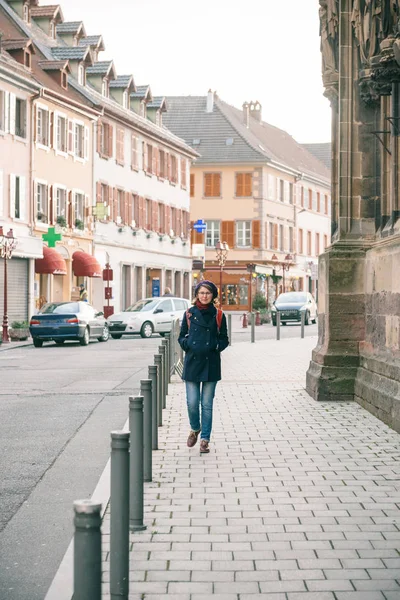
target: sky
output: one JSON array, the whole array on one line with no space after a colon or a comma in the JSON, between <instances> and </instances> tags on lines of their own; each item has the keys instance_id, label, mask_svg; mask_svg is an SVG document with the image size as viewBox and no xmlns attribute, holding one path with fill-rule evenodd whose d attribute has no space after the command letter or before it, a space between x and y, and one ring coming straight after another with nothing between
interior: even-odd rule
<instances>
[{"instance_id":1,"label":"sky","mask_svg":"<svg viewBox=\"0 0 400 600\"><path fill-rule=\"evenodd\" d=\"M210 88L223 100L239 108L246 101L260 101L263 120L288 132L300 143L330 141L330 108L328 100L323 97L319 31L318 0L199 0L73 0L60 0L65 21L83 21L88 35L103 34L106 50L100 54L99 60L113 59L118 74L133 74L136 85L150 84L153 95L205 95ZM55 4L54 0L41 0L39 4Z\"/></svg>"}]
</instances>

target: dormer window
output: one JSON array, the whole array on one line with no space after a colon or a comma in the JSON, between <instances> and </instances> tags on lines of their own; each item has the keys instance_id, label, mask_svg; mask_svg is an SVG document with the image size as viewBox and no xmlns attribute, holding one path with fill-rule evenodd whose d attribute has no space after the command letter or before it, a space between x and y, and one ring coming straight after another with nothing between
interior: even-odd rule
<instances>
[{"instance_id":1,"label":"dormer window","mask_svg":"<svg viewBox=\"0 0 400 600\"><path fill-rule=\"evenodd\" d=\"M157 111L156 114L156 125L159 126L160 126L161 119L161 115L160 111Z\"/></svg>"},{"instance_id":2,"label":"dormer window","mask_svg":"<svg viewBox=\"0 0 400 600\"><path fill-rule=\"evenodd\" d=\"M108 97L108 82L107 78L104 78L102 81L102 94L104 97Z\"/></svg>"},{"instance_id":3,"label":"dormer window","mask_svg":"<svg viewBox=\"0 0 400 600\"><path fill-rule=\"evenodd\" d=\"M54 21L51 21L50 24L50 37L53 39L55 39L56 35L55 36L56 30Z\"/></svg>"},{"instance_id":4,"label":"dormer window","mask_svg":"<svg viewBox=\"0 0 400 600\"><path fill-rule=\"evenodd\" d=\"M82 85L85 85L85 70L84 65L80 64L78 68L78 83Z\"/></svg>"},{"instance_id":5,"label":"dormer window","mask_svg":"<svg viewBox=\"0 0 400 600\"><path fill-rule=\"evenodd\" d=\"M62 71L61 74L61 86L65 89L69 88L68 87L68 77L66 72L64 71Z\"/></svg>"},{"instance_id":6,"label":"dormer window","mask_svg":"<svg viewBox=\"0 0 400 600\"><path fill-rule=\"evenodd\" d=\"M25 51L24 54L24 62L25 66L29 69L31 68L31 56L30 52Z\"/></svg>"},{"instance_id":7,"label":"dormer window","mask_svg":"<svg viewBox=\"0 0 400 600\"><path fill-rule=\"evenodd\" d=\"M123 93L123 108L128 108L128 93L126 89Z\"/></svg>"},{"instance_id":8,"label":"dormer window","mask_svg":"<svg viewBox=\"0 0 400 600\"><path fill-rule=\"evenodd\" d=\"M146 114L146 105L144 101L143 100L140 104L140 116L144 118L145 118Z\"/></svg>"},{"instance_id":9,"label":"dormer window","mask_svg":"<svg viewBox=\"0 0 400 600\"><path fill-rule=\"evenodd\" d=\"M29 23L29 4L25 3L23 6L23 18L25 22Z\"/></svg>"}]
</instances>

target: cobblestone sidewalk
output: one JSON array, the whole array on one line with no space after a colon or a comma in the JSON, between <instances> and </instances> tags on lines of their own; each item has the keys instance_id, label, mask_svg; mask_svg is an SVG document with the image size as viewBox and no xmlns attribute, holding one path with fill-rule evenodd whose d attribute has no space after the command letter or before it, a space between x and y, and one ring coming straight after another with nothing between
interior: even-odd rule
<instances>
[{"instance_id":1,"label":"cobblestone sidewalk","mask_svg":"<svg viewBox=\"0 0 400 600\"><path fill-rule=\"evenodd\" d=\"M256 597L274 600L400 600L400 436L355 403L315 403L304 390L305 373L316 338L299 340L265 341L254 344L243 343L230 347L223 355L223 382L217 387L211 453L200 457L198 445L190 451L186 446L188 430L183 384L178 382L171 386L159 439L160 450L153 453L153 482L145 485L145 532L131 534L130 600L252 600ZM108 584L109 578L108 547L109 515L107 511L103 527L104 557L104 598L109 598Z\"/></svg>"}]
</instances>

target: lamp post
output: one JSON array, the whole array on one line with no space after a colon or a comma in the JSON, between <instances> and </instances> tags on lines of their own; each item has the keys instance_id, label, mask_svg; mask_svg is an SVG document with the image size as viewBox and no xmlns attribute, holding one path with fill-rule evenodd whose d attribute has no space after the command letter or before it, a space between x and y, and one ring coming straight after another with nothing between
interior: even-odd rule
<instances>
[{"instance_id":1,"label":"lamp post","mask_svg":"<svg viewBox=\"0 0 400 600\"><path fill-rule=\"evenodd\" d=\"M14 238L12 229L11 228L5 236L3 231L3 227L0 227L0 257L4 258L4 308L3 313L2 336L2 343L10 343L8 316L7 293L7 260L11 259L13 251L15 250L17 243L16 239Z\"/></svg>"},{"instance_id":2,"label":"lamp post","mask_svg":"<svg viewBox=\"0 0 400 600\"><path fill-rule=\"evenodd\" d=\"M287 254L284 259L284 261L279 261L278 257L274 254L271 259L274 264L282 268L283 276L283 294L285 291L285 271L289 271L293 258L291 254Z\"/></svg>"},{"instance_id":3,"label":"lamp post","mask_svg":"<svg viewBox=\"0 0 400 600\"><path fill-rule=\"evenodd\" d=\"M225 242L218 241L215 246L217 261L219 265L220 269L220 304L222 307L222 277L223 269L225 265L229 248L228 244Z\"/></svg>"}]
</instances>

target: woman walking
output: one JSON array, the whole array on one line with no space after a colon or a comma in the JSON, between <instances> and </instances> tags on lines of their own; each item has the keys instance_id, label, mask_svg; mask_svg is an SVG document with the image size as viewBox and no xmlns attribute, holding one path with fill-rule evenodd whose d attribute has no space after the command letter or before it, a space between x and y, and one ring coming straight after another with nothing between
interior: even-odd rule
<instances>
[{"instance_id":1,"label":"woman walking","mask_svg":"<svg viewBox=\"0 0 400 600\"><path fill-rule=\"evenodd\" d=\"M200 453L208 453L212 427L213 403L217 383L221 378L221 362L220 353L229 345L226 318L222 311L214 307L214 302L218 295L217 287L210 281L205 280L200 282L195 289L195 299L194 304L185 314L182 322L179 343L185 353L184 368L182 378L185 382L188 413L191 430L187 442L188 447L193 447L196 443L201 431Z\"/></svg>"}]
</instances>

